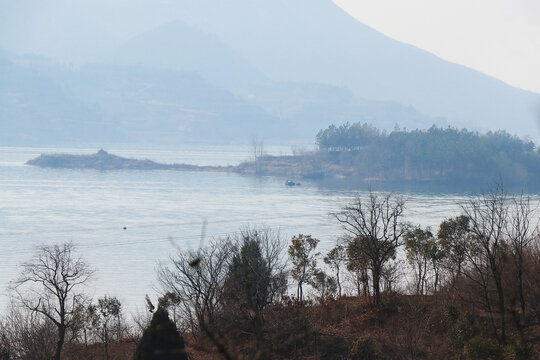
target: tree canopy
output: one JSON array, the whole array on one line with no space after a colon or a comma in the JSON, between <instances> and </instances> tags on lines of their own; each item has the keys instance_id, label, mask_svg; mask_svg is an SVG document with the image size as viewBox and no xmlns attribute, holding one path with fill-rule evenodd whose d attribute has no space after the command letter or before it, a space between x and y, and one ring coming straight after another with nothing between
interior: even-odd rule
<instances>
[{"instance_id":1,"label":"tree canopy","mask_svg":"<svg viewBox=\"0 0 540 360\"><path fill-rule=\"evenodd\" d=\"M530 179L540 172L540 152L536 150L534 142L521 139L504 131L491 131L484 134L464 129L432 127L426 130L415 130L409 131L397 128L391 132L380 131L371 125L358 123L337 126L332 125L318 133L316 139L319 149L329 154L328 158L332 162L342 166L347 166L362 172L365 176L383 178L387 180L422 179L457 179L466 180L480 179L484 181L487 174L497 178L503 176L505 181Z\"/></svg>"}]
</instances>

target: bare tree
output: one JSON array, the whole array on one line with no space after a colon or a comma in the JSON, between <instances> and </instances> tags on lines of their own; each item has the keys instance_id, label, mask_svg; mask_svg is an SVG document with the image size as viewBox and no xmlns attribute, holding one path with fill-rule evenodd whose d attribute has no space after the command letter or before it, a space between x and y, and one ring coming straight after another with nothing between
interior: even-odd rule
<instances>
[{"instance_id":1,"label":"bare tree","mask_svg":"<svg viewBox=\"0 0 540 360\"><path fill-rule=\"evenodd\" d=\"M522 194L512 199L512 214L508 226L508 237L510 242L513 261L516 269L516 273L518 284L518 294L521 311L521 326L526 326L526 304L524 290L524 252L534 240L537 229L537 224L531 224L536 209L532 208L530 202L530 197Z\"/></svg>"},{"instance_id":2,"label":"bare tree","mask_svg":"<svg viewBox=\"0 0 540 360\"><path fill-rule=\"evenodd\" d=\"M253 137L251 140L251 149L254 161L255 160L256 161L261 157L263 156L264 152L264 139L261 139L257 137Z\"/></svg>"},{"instance_id":3,"label":"bare tree","mask_svg":"<svg viewBox=\"0 0 540 360\"><path fill-rule=\"evenodd\" d=\"M506 232L509 224L508 199L500 182L494 190L479 197L471 198L462 208L465 215L469 218L470 224L471 241L468 247L468 259L477 276L475 280L484 290L485 305L491 317L492 325L496 324L492 312L493 305L489 295L489 285L492 280L495 287L497 300L495 305L498 309L500 320L500 338L494 325L495 335L501 343L506 343L506 321L505 294L503 286L503 270L508 247Z\"/></svg>"},{"instance_id":4,"label":"bare tree","mask_svg":"<svg viewBox=\"0 0 540 360\"><path fill-rule=\"evenodd\" d=\"M193 255L187 251L179 251L177 255L171 257L170 264L162 264L158 270L158 277L165 293L169 292L177 294L181 302L185 318L189 322L193 329L198 326L214 326L217 314L223 304L223 285L228 274L228 268L234 248L233 242L229 239L214 240L208 245L201 249L196 264L193 260Z\"/></svg>"},{"instance_id":5,"label":"bare tree","mask_svg":"<svg viewBox=\"0 0 540 360\"><path fill-rule=\"evenodd\" d=\"M401 223L404 207L404 200L391 194L384 194L378 195L370 190L367 199L363 199L359 196L351 203L338 212L332 214L343 226L350 235L360 243L359 249L368 259L372 276L373 290L376 304L380 304L380 288L381 272L386 262L395 256L396 250L401 244L400 240L404 232L404 227Z\"/></svg>"},{"instance_id":6,"label":"bare tree","mask_svg":"<svg viewBox=\"0 0 540 360\"><path fill-rule=\"evenodd\" d=\"M73 243L67 243L41 246L32 260L23 264L23 269L20 276L12 285L16 299L23 307L43 316L55 325L57 332L57 341L54 359L60 360L62 350L65 340L66 332L73 324L74 315L78 307L84 301L84 295L79 289L89 281L93 272L84 260L76 256Z\"/></svg>"},{"instance_id":7,"label":"bare tree","mask_svg":"<svg viewBox=\"0 0 540 360\"><path fill-rule=\"evenodd\" d=\"M256 168L255 170L257 174L261 172L261 166L260 161L262 157L264 154L264 139L261 139L257 137L253 137L251 140L251 149Z\"/></svg>"}]
</instances>

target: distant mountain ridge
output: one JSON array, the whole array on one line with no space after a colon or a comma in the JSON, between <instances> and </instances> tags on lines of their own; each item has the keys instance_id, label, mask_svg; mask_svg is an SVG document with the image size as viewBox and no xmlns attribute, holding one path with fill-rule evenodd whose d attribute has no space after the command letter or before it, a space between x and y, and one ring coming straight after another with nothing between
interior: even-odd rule
<instances>
[{"instance_id":1,"label":"distant mountain ridge","mask_svg":"<svg viewBox=\"0 0 540 360\"><path fill-rule=\"evenodd\" d=\"M207 33L195 27L191 27L180 21L175 21L160 26L132 38L110 54L107 62L119 64L140 65L161 69L182 70L188 70L196 72L219 87L230 89L246 86L255 82L269 81L265 75L256 69L226 44L220 40L216 34Z\"/></svg>"},{"instance_id":2,"label":"distant mountain ridge","mask_svg":"<svg viewBox=\"0 0 540 360\"><path fill-rule=\"evenodd\" d=\"M46 64L45 69L20 66L3 59L0 63L0 78L8 80L0 82L0 141L4 144L43 144L47 143L121 141L151 143L187 143L206 142L227 143L243 140L248 142L250 138L264 131L268 138L277 138L282 128L279 119L272 118L257 106L236 98L229 92L215 88L194 72L149 69L136 66L118 66L102 65L84 66L78 69L61 68L51 71ZM260 120L262 125L255 123L254 119Z\"/></svg>"},{"instance_id":3,"label":"distant mountain ridge","mask_svg":"<svg viewBox=\"0 0 540 360\"><path fill-rule=\"evenodd\" d=\"M540 139L537 117L540 112L540 95L518 89L466 67L450 63L424 51L389 38L356 20L329 0L228 0L177 0L169 4L168 10L178 19L134 36L116 49L103 55L101 64L76 67L56 64L40 57L26 57L0 51L0 141L5 144L81 141L119 141L165 143L191 142L246 143L254 136L281 143L314 138L317 131L331 124L366 122L389 131L396 126L410 129L449 125L483 131L502 129L535 139Z\"/></svg>"},{"instance_id":4,"label":"distant mountain ridge","mask_svg":"<svg viewBox=\"0 0 540 360\"><path fill-rule=\"evenodd\" d=\"M192 143L248 143L254 137L263 138L272 143L301 142L311 138L330 122L371 121L387 128L394 127L396 117L400 124L420 123L430 126L432 120L408 108L395 104L389 107L380 103L355 99L348 90L320 84L265 83L257 85L250 96L237 96L226 90L217 88L193 71L160 69L135 65L85 65L77 69L57 64L41 57L12 55L4 53L0 60L0 106L0 142L6 145L93 142Z\"/></svg>"},{"instance_id":5,"label":"distant mountain ridge","mask_svg":"<svg viewBox=\"0 0 540 360\"><path fill-rule=\"evenodd\" d=\"M445 61L427 52L392 39L361 23L329 0L279 0L271 1L255 0L251 1L239 0L222 1L218 0L179 0L174 4L178 16L182 21L211 33L219 34L220 38L244 58L274 81L313 82L348 87L359 97L374 100L391 100L406 106L412 106L420 112L432 117L445 117L452 125L460 127L465 126L482 130L499 128L522 134L540 135L537 118L540 107L540 95L510 86L501 81L466 67Z\"/></svg>"}]
</instances>

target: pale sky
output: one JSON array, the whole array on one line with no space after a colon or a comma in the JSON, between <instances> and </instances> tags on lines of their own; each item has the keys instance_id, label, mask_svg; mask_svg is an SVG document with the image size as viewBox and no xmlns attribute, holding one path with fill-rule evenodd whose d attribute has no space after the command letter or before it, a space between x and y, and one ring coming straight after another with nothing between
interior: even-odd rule
<instances>
[{"instance_id":1,"label":"pale sky","mask_svg":"<svg viewBox=\"0 0 540 360\"><path fill-rule=\"evenodd\" d=\"M366 1L362 0L333 0L340 6L360 21L390 37L410 44L433 53L446 60L464 65L500 79L515 86L540 93L540 0L388 0Z\"/></svg>"}]
</instances>

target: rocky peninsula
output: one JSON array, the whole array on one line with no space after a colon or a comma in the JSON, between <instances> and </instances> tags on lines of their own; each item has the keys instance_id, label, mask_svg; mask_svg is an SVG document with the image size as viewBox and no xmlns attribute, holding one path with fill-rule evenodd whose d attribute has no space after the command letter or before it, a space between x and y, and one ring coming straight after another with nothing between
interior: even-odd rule
<instances>
[{"instance_id":1,"label":"rocky peninsula","mask_svg":"<svg viewBox=\"0 0 540 360\"><path fill-rule=\"evenodd\" d=\"M310 179L315 180L327 177L342 177L348 175L348 171L322 162L315 156L279 156L263 155L252 161L246 161L234 166L202 166L187 164L164 164L147 159L141 160L118 156L101 149L97 153L85 155L61 154L43 154L27 162L25 164L46 168L83 169L110 170L167 170L188 171L231 172L248 175L278 176L296 180L301 179Z\"/></svg>"},{"instance_id":2,"label":"rocky peninsula","mask_svg":"<svg viewBox=\"0 0 540 360\"><path fill-rule=\"evenodd\" d=\"M173 170L196 171L230 171L231 167L209 166L201 166L185 164L163 164L147 159L142 160L122 157L110 153L102 149L94 154L84 155L62 154L43 154L36 158L26 162L27 165L32 165L45 168L87 169L106 170Z\"/></svg>"}]
</instances>

